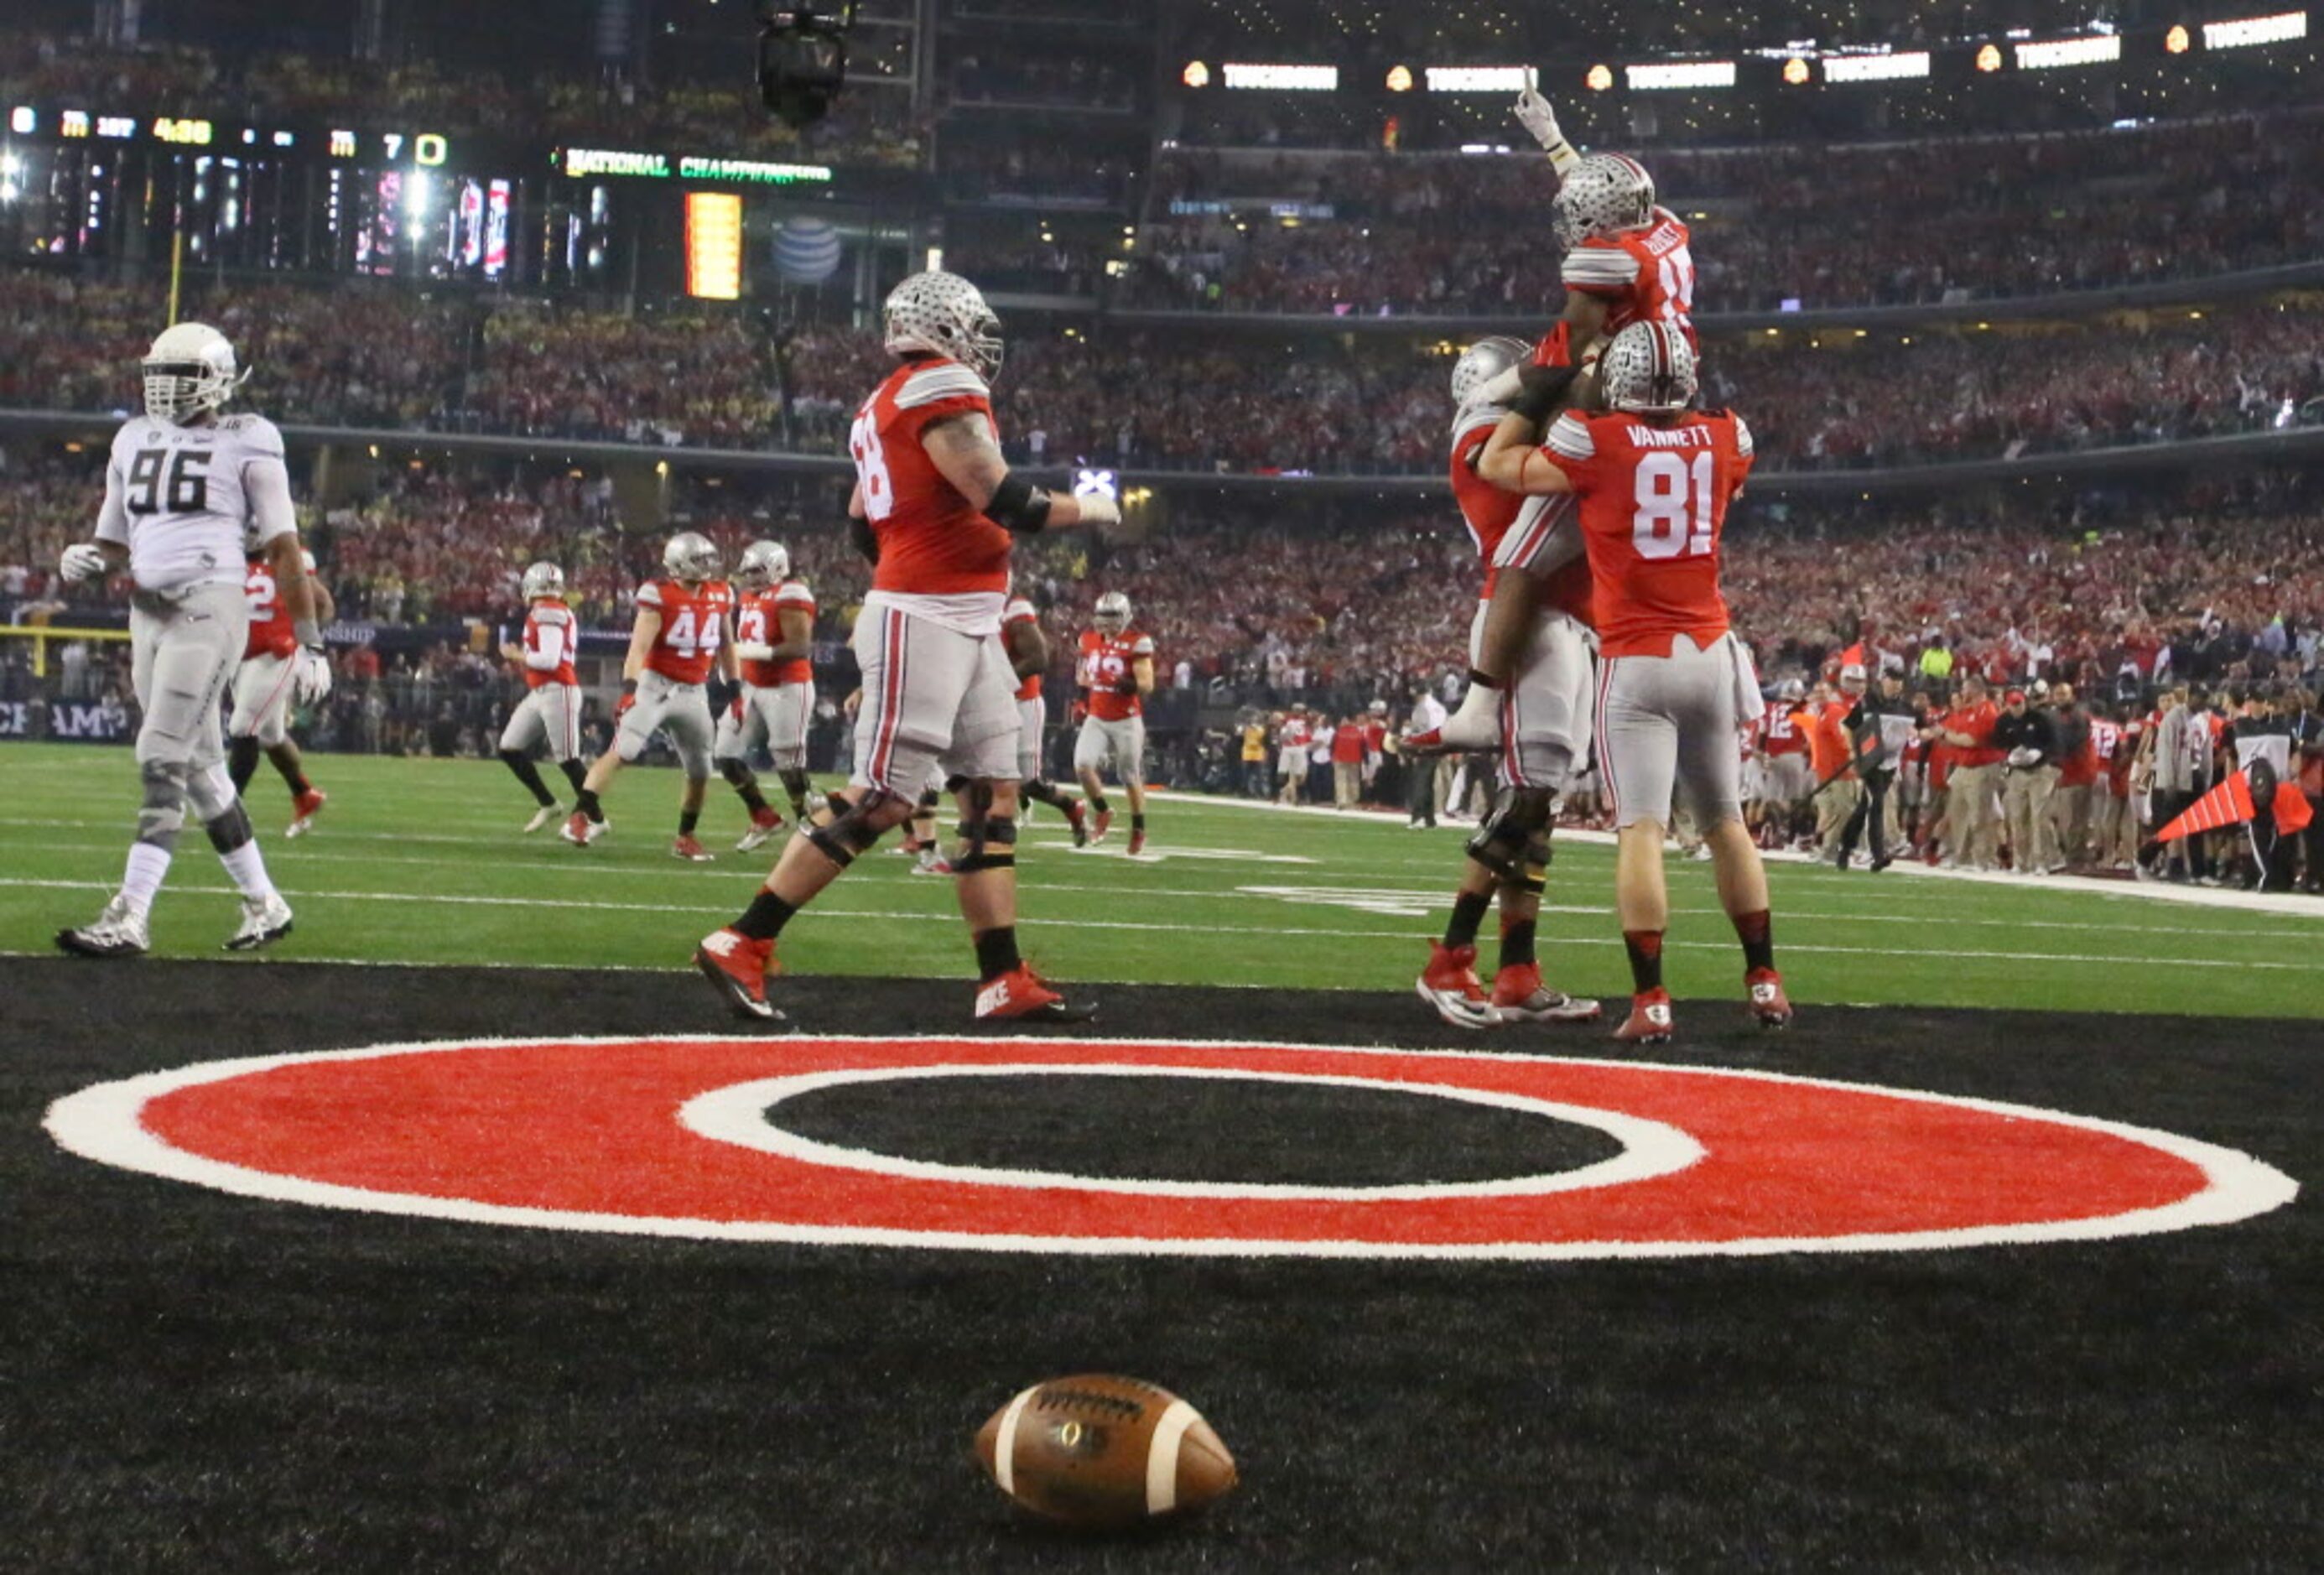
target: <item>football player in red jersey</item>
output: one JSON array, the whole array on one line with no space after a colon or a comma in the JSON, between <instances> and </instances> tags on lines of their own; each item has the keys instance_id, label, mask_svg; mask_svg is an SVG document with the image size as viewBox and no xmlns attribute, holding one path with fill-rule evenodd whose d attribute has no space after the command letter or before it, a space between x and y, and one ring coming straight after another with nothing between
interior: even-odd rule
<instances>
[{"instance_id":1,"label":"football player in red jersey","mask_svg":"<svg viewBox=\"0 0 2324 1575\"><path fill-rule=\"evenodd\" d=\"M1132 628L1130 599L1117 590L1100 595L1093 613L1093 627L1082 634L1075 677L1086 709L1074 751L1074 767L1093 816L1091 842L1103 842L1114 817L1102 789L1102 773L1111 762L1124 785L1131 813L1130 856L1142 854L1146 839L1143 703L1155 687L1155 647L1151 638Z\"/></svg>"},{"instance_id":2,"label":"football player in red jersey","mask_svg":"<svg viewBox=\"0 0 2324 1575\"><path fill-rule=\"evenodd\" d=\"M731 684L739 672L729 625L733 604L733 589L721 578L718 549L699 533L688 531L673 536L663 552L664 576L640 587L631 644L625 659L614 747L593 762L561 835L568 842L586 846L608 829L600 797L622 766L643 756L656 730L667 731L686 778L673 857L707 862L711 856L695 835L713 762L715 729L706 686L714 669Z\"/></svg>"},{"instance_id":3,"label":"football player in red jersey","mask_svg":"<svg viewBox=\"0 0 2324 1575\"><path fill-rule=\"evenodd\" d=\"M1082 805L1046 780L1042 770L1047 713L1042 684L1050 659L1049 648L1035 605L1023 596L1012 596L1003 610L1002 638L1014 673L1019 681L1015 695L1019 713L1019 775L1021 798L1051 805L1065 817L1076 847L1086 846L1090 839L1087 819Z\"/></svg>"},{"instance_id":4,"label":"football player in red jersey","mask_svg":"<svg viewBox=\"0 0 2324 1575\"><path fill-rule=\"evenodd\" d=\"M1655 183L1645 168L1625 155L1598 152L1565 167L1553 206L1553 228L1565 253L1561 273L1568 293L1560 321L1535 350L1533 369L1511 368L1483 390L1491 402L1514 406L1521 381L1540 388L1549 369L1565 373L1564 401L1580 409L1597 403L1591 364L1612 337L1636 322L1658 321L1695 344L1692 317L1694 274L1688 226L1657 202ZM1426 747L1473 750L1493 748L1500 739L1499 691L1520 664L1545 591L1530 574L1499 576L1473 662L1471 692Z\"/></svg>"},{"instance_id":5,"label":"football player in red jersey","mask_svg":"<svg viewBox=\"0 0 2324 1575\"><path fill-rule=\"evenodd\" d=\"M296 838L309 832L328 797L314 788L305 774L300 751L289 734L288 723L300 648L288 600L278 590L273 566L265 552L246 540L245 598L250 622L243 657L234 681L232 715L228 727L228 771L237 794L244 794L262 750L284 779L293 801L294 817L285 834ZM314 556L301 548L300 558L316 621L326 625L336 616L331 593L317 578Z\"/></svg>"},{"instance_id":6,"label":"football player in red jersey","mask_svg":"<svg viewBox=\"0 0 2324 1575\"><path fill-rule=\"evenodd\" d=\"M1600 1015L1599 1002L1570 998L1543 983L1536 951L1536 929L1556 798L1589 756L1589 692L1592 664L1588 644L1591 586L1588 564L1576 560L1552 576L1550 604L1541 612L1525 666L1503 699L1511 714L1499 766L1500 793L1495 807L1467 846L1467 860L1445 932L1434 944L1416 987L1420 998L1452 1026L1473 1029L1524 1021L1591 1021ZM1529 511L1522 534L1547 530L1557 511L1493 486L1477 474L1477 462L1507 410L1480 399L1478 391L1506 369L1522 364L1527 348L1514 339L1489 337L1464 353L1452 375L1452 486L1485 572L1471 633L1473 661L1496 578L1498 555L1522 512ZM1489 995L1475 972L1477 933L1498 892L1500 911L1500 964Z\"/></svg>"},{"instance_id":7,"label":"football player in red jersey","mask_svg":"<svg viewBox=\"0 0 2324 1575\"><path fill-rule=\"evenodd\" d=\"M1649 319L1618 333L1600 364L1608 412L1562 415L1543 444L1538 421L1514 412L1499 425L1478 466L1488 481L1531 495L1572 494L1592 578L1601 659L1594 734L1618 827L1617 903L1637 988L1631 1014L1615 1036L1629 1043L1667 1043L1674 1030L1671 1003L1660 974L1667 908L1662 841L1675 788L1684 790L1712 855L1719 893L1744 948L1749 1011L1766 1027L1787 1026L1793 1012L1774 964L1766 881L1759 854L1742 822L1736 732L1759 704L1757 678L1733 633L1719 587L1720 539L1728 510L1753 465L1749 430L1730 412L1691 410L1697 388L1694 355L1684 336L1666 323Z\"/></svg>"},{"instance_id":8,"label":"football player in red jersey","mask_svg":"<svg viewBox=\"0 0 2324 1575\"><path fill-rule=\"evenodd\" d=\"M746 760L752 748L765 745L800 824L808 814L807 740L816 695L811 659L816 603L807 585L791 576L788 551L779 543L761 540L745 548L735 573L734 649L741 668L742 688L718 723L714 755L719 770L744 802L752 824L735 846L745 852L763 844L785 823L765 800Z\"/></svg>"},{"instance_id":9,"label":"football player in red jersey","mask_svg":"<svg viewBox=\"0 0 2324 1575\"><path fill-rule=\"evenodd\" d=\"M530 692L512 712L498 743L498 755L535 798L538 808L522 830L528 834L558 820L561 809L532 760L532 750L544 747L578 795L586 784L586 769L579 757L581 695L574 664L578 649L578 626L565 598L565 577L558 565L543 561L528 566L521 585L528 607L520 640L503 644L503 658L521 665Z\"/></svg>"},{"instance_id":10,"label":"football player in red jersey","mask_svg":"<svg viewBox=\"0 0 2324 1575\"><path fill-rule=\"evenodd\" d=\"M876 570L853 638L863 680L851 785L792 840L746 912L701 942L695 962L736 1012L761 1019L777 1015L764 990L777 938L791 918L885 834L908 818L920 787L940 768L955 784L962 843L953 861L959 905L973 940L980 981L973 1008L977 1018L1085 1021L1093 1009L1070 1005L1023 962L1017 945L1015 857L1019 726L1014 675L1001 635L1014 539L1048 529L1119 521L1111 501L1038 490L1010 469L1000 449L986 381L1001 365L1000 324L973 284L954 274L930 270L899 283L885 302L885 346L899 362L859 410L849 438L858 480L848 510L869 536Z\"/></svg>"}]
</instances>

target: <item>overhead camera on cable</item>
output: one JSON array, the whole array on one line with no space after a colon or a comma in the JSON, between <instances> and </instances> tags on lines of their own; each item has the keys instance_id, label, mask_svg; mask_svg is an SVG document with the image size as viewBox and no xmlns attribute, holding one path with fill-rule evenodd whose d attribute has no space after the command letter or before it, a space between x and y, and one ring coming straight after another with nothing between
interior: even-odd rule
<instances>
[{"instance_id":1,"label":"overhead camera on cable","mask_svg":"<svg viewBox=\"0 0 2324 1575\"><path fill-rule=\"evenodd\" d=\"M854 23L857 0L846 0L837 7L819 6L811 0L759 0L760 35L758 80L764 105L776 117L795 127L819 122L845 82L846 38Z\"/></svg>"}]
</instances>

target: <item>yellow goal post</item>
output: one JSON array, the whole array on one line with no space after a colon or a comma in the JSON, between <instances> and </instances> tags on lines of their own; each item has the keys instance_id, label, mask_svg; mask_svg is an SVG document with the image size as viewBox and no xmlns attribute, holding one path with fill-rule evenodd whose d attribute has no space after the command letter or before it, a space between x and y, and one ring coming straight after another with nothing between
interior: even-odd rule
<instances>
[{"instance_id":1,"label":"yellow goal post","mask_svg":"<svg viewBox=\"0 0 2324 1575\"><path fill-rule=\"evenodd\" d=\"M31 642L32 653L32 672L35 677L46 679L50 671L50 649L51 645L82 640L106 642L127 642L132 637L126 629L93 629L32 623L0 623L0 638L26 640Z\"/></svg>"}]
</instances>

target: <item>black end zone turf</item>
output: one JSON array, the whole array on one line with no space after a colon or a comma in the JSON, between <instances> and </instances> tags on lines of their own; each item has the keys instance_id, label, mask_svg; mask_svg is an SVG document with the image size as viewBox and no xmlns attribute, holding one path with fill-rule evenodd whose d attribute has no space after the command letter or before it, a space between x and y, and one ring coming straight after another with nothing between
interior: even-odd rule
<instances>
[{"instance_id":1,"label":"black end zone turf","mask_svg":"<svg viewBox=\"0 0 2324 1575\"><path fill-rule=\"evenodd\" d=\"M1537 1266L1070 1258L702 1243L472 1226L254 1202L91 1165L56 1150L38 1124L51 1101L97 1081L211 1058L454 1036L728 1031L692 977L0 961L0 1566L32 1570L1427 1569L1851 1566L2303 1569L2324 1566L2324 1513L2312 1484L2324 1438L2324 1250L2308 1199L2241 1225L2118 1241L1929 1253ZM1701 1003L1682 1018L1692 1038L1654 1055L1980 1096L2134 1122L2251 1152L2304 1182L2319 1173L2316 1026L1814 1008L1784 1036L1748 1029L1732 1003ZM1124 1370L1175 1387L1200 1405L1240 1460L1245 1486L1204 1524L1096 1547L1021 1522L974 1469L968 1440L987 1412L1033 1379L1087 1368ZM1479 1150L1410 1156L1422 1168L1471 1174L1508 1136L1482 1117L1296 1094L1220 1112L1176 1082L1139 1108L1064 1077L1032 1101L989 1087L936 1138L893 1084L797 1104L821 1135L964 1164L1000 1155L1009 1128L1044 1135L1013 1159L1072 1167L1094 1157L1071 1125L1075 1092L1150 1144L1220 1121L1269 1156L1240 1163L1335 1182L1390 1174L1344 1141ZM1400 989L1376 997L1120 988L1104 990L1106 1034L1609 1051L1597 1030L1481 1040L1437 1025ZM960 991L807 979L784 981L785 1005L807 1031L952 1032ZM1593 1158L1585 1132L1568 1149L1499 1152L1492 1164Z\"/></svg>"}]
</instances>

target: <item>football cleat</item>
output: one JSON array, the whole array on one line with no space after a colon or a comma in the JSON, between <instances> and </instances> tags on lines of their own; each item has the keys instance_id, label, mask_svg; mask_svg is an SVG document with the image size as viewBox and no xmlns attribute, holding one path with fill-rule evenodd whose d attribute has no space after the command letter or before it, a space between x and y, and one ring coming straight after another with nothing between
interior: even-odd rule
<instances>
[{"instance_id":1,"label":"football cleat","mask_svg":"<svg viewBox=\"0 0 2324 1575\"><path fill-rule=\"evenodd\" d=\"M312 830L315 817L327 803L327 796L320 791L311 789L294 797L294 817L285 833L287 838L297 838Z\"/></svg>"},{"instance_id":2,"label":"football cleat","mask_svg":"<svg viewBox=\"0 0 2324 1575\"><path fill-rule=\"evenodd\" d=\"M1499 972L1489 1000L1496 1020L1503 1024L1526 1022L1578 1023L1597 1021L1602 1014L1600 1003L1593 999L1580 999L1549 989L1543 982L1538 963L1507 966Z\"/></svg>"},{"instance_id":3,"label":"football cleat","mask_svg":"<svg viewBox=\"0 0 2324 1575\"><path fill-rule=\"evenodd\" d=\"M588 846L604 834L610 824L603 821L593 822L582 812L576 810L569 815L560 832L561 839L578 846Z\"/></svg>"},{"instance_id":4,"label":"football cleat","mask_svg":"<svg viewBox=\"0 0 2324 1575\"><path fill-rule=\"evenodd\" d=\"M1082 805L1069 801L1065 806L1065 817L1072 833L1074 848L1086 847L1091 840L1087 815Z\"/></svg>"},{"instance_id":5,"label":"football cleat","mask_svg":"<svg viewBox=\"0 0 2324 1575\"><path fill-rule=\"evenodd\" d=\"M235 934L224 944L224 949L232 952L255 951L268 945L290 933L293 926L292 910L278 892L272 892L262 898L244 897L242 900L243 920Z\"/></svg>"},{"instance_id":6,"label":"football cleat","mask_svg":"<svg viewBox=\"0 0 2324 1575\"><path fill-rule=\"evenodd\" d=\"M766 999L765 979L778 970L773 941L749 938L729 926L715 932L699 942L694 961L698 969L738 1016L761 1020L779 1020L782 1015Z\"/></svg>"},{"instance_id":7,"label":"football cleat","mask_svg":"<svg viewBox=\"0 0 2324 1575\"><path fill-rule=\"evenodd\" d=\"M952 864L930 845L923 849L920 858L910 871L913 875L948 876L954 872Z\"/></svg>"},{"instance_id":8,"label":"football cleat","mask_svg":"<svg viewBox=\"0 0 2324 1575\"><path fill-rule=\"evenodd\" d=\"M1070 1003L1029 968L1021 964L1014 971L982 983L975 995L974 1016L977 1020L1027 1020L1083 1024L1097 1016L1094 1003Z\"/></svg>"},{"instance_id":9,"label":"football cleat","mask_svg":"<svg viewBox=\"0 0 2324 1575\"><path fill-rule=\"evenodd\" d=\"M1452 948L1433 942L1429 960L1416 985L1416 993L1449 1025L1472 1030L1492 1027L1500 1021L1473 968L1477 952L1473 945Z\"/></svg>"},{"instance_id":10,"label":"football cleat","mask_svg":"<svg viewBox=\"0 0 2324 1575\"><path fill-rule=\"evenodd\" d=\"M1758 969L1747 973L1749 1010L1763 1028L1782 1030L1790 1025L1794 1013L1778 972L1771 969Z\"/></svg>"},{"instance_id":11,"label":"football cleat","mask_svg":"<svg viewBox=\"0 0 2324 1575\"><path fill-rule=\"evenodd\" d=\"M1113 812L1110 808L1096 811L1092 817L1089 840L1090 843L1101 843L1105 840L1113 820Z\"/></svg>"},{"instance_id":12,"label":"football cleat","mask_svg":"<svg viewBox=\"0 0 2324 1575\"><path fill-rule=\"evenodd\" d=\"M785 821L771 806L763 806L752 812L752 826L736 843L736 852L749 852L763 844L783 827Z\"/></svg>"},{"instance_id":13,"label":"football cleat","mask_svg":"<svg viewBox=\"0 0 2324 1575\"><path fill-rule=\"evenodd\" d=\"M1629 1017L1612 1036L1618 1042L1641 1045L1661 1045L1669 1043L1673 1037L1674 1023L1671 999L1665 990L1657 988L1635 995Z\"/></svg>"},{"instance_id":14,"label":"football cleat","mask_svg":"<svg viewBox=\"0 0 2324 1575\"><path fill-rule=\"evenodd\" d=\"M685 861L697 862L711 862L714 857L693 834L681 834L673 839L670 848L671 856Z\"/></svg>"},{"instance_id":15,"label":"football cleat","mask_svg":"<svg viewBox=\"0 0 2324 1575\"><path fill-rule=\"evenodd\" d=\"M1147 835L1144 830L1133 828L1127 852L1130 857L1138 857L1145 852Z\"/></svg>"},{"instance_id":16,"label":"football cleat","mask_svg":"<svg viewBox=\"0 0 2324 1575\"><path fill-rule=\"evenodd\" d=\"M558 821L565 813L558 804L551 802L538 808L523 827L523 833L528 835Z\"/></svg>"},{"instance_id":17,"label":"football cleat","mask_svg":"<svg viewBox=\"0 0 2324 1575\"><path fill-rule=\"evenodd\" d=\"M109 901L96 921L84 926L60 931L54 939L60 949L69 953L94 958L112 958L141 955L151 950L145 918L132 912L124 898L117 895Z\"/></svg>"}]
</instances>

